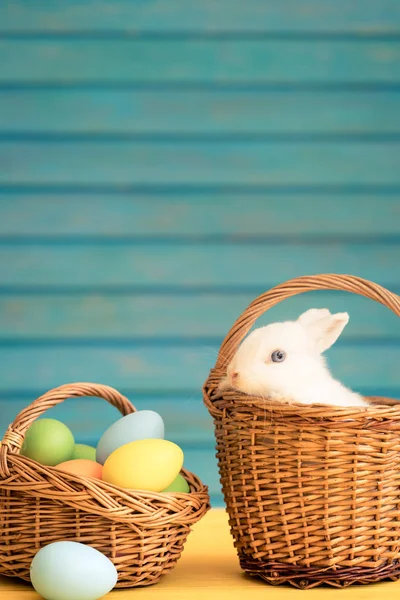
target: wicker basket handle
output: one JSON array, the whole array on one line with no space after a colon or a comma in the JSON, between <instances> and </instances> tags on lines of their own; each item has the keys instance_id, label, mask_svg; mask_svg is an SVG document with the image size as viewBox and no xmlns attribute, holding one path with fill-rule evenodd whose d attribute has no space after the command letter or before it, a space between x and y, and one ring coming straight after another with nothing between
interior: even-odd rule
<instances>
[{"instance_id":1,"label":"wicker basket handle","mask_svg":"<svg viewBox=\"0 0 400 600\"><path fill-rule=\"evenodd\" d=\"M54 407L69 398L76 397L87 397L91 396L103 398L118 409L124 416L136 411L136 409L129 400L113 388L105 385L90 383L71 383L55 388L47 392L33 402L19 413L12 424L8 427L0 446L0 473L6 465L6 457L8 452L14 453L19 453L23 443L26 432L33 422L46 412L49 409Z\"/></svg>"},{"instance_id":2,"label":"wicker basket handle","mask_svg":"<svg viewBox=\"0 0 400 600\"><path fill-rule=\"evenodd\" d=\"M259 317L270 308L287 298L304 292L316 290L341 290L358 294L376 301L388 307L398 316L400 316L400 297L377 284L358 277L347 275L326 274L301 277L290 280L271 289L254 300L236 321L225 338L221 345L214 371L224 372L237 350L241 342Z\"/></svg>"}]
</instances>

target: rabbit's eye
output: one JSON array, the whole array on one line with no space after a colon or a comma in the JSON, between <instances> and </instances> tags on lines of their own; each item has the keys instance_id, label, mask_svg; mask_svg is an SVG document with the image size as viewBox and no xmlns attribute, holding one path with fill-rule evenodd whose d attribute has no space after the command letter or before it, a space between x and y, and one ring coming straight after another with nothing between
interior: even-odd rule
<instances>
[{"instance_id":1,"label":"rabbit's eye","mask_svg":"<svg viewBox=\"0 0 400 600\"><path fill-rule=\"evenodd\" d=\"M284 361L286 357L286 353L282 350L276 350L271 354L271 358L272 362L282 362Z\"/></svg>"}]
</instances>

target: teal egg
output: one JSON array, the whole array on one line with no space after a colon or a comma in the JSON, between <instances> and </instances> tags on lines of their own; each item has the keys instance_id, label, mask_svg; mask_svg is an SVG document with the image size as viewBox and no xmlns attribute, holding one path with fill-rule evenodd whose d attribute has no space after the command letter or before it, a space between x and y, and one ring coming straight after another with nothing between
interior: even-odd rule
<instances>
[{"instance_id":1,"label":"teal egg","mask_svg":"<svg viewBox=\"0 0 400 600\"><path fill-rule=\"evenodd\" d=\"M96 448L88 445L82 444L75 444L74 450L71 459L86 459L91 460L96 462Z\"/></svg>"},{"instance_id":2,"label":"teal egg","mask_svg":"<svg viewBox=\"0 0 400 600\"><path fill-rule=\"evenodd\" d=\"M105 595L115 586L118 576L115 566L109 559L97 550L91 547L80 543L69 541L62 541L49 544L40 549L34 557L31 564L30 573L31 582L36 591L46 600L97 600Z\"/></svg>"},{"instance_id":3,"label":"teal egg","mask_svg":"<svg viewBox=\"0 0 400 600\"><path fill-rule=\"evenodd\" d=\"M178 474L176 478L174 480L168 487L163 490L163 492L171 492L186 493L190 493L190 488L187 482L184 477L180 474Z\"/></svg>"},{"instance_id":4,"label":"teal egg","mask_svg":"<svg viewBox=\"0 0 400 600\"><path fill-rule=\"evenodd\" d=\"M156 412L149 410L142 410L125 416L114 423L108 428L101 438L97 446L96 455L96 459L100 464L104 464L108 457L118 448L131 442L146 439L164 439L164 423L162 417Z\"/></svg>"},{"instance_id":5,"label":"teal egg","mask_svg":"<svg viewBox=\"0 0 400 600\"><path fill-rule=\"evenodd\" d=\"M39 419L33 423L26 433L21 452L22 455L32 459L44 465L54 466L71 458L74 450L75 443L73 435L67 426L61 422L53 419Z\"/></svg>"}]
</instances>

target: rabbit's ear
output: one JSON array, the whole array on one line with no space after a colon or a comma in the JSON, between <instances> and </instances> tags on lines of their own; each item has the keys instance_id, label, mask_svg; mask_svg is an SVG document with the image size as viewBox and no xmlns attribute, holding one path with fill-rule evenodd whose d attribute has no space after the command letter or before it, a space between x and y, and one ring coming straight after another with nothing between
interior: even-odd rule
<instances>
[{"instance_id":1,"label":"rabbit's ear","mask_svg":"<svg viewBox=\"0 0 400 600\"><path fill-rule=\"evenodd\" d=\"M338 338L349 321L349 317L348 313L337 313L332 315L330 314L312 322L306 326L306 330L313 340L318 351L322 353L333 345Z\"/></svg>"},{"instance_id":2,"label":"rabbit's ear","mask_svg":"<svg viewBox=\"0 0 400 600\"><path fill-rule=\"evenodd\" d=\"M331 314L329 310L324 308L325 309L320 309L312 308L303 313L298 319L299 323L304 326L307 326L313 322L321 319L321 318L329 316Z\"/></svg>"}]
</instances>

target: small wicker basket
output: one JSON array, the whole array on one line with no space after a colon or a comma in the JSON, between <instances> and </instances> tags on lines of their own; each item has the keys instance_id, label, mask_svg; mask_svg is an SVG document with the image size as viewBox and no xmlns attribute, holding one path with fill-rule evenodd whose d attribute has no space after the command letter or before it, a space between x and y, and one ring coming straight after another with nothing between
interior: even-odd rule
<instances>
[{"instance_id":1,"label":"small wicker basket","mask_svg":"<svg viewBox=\"0 0 400 600\"><path fill-rule=\"evenodd\" d=\"M216 364L204 386L204 400L214 420L220 476L232 533L242 568L250 575L261 577L270 584L289 583L298 588L309 588L324 584L342 588L354 583L367 583L400 578L400 402L383 398L371 398L372 406L365 408L341 408L324 405L305 405L278 403L232 391L218 393L218 385L239 345L259 316L285 298L313 290L344 290L365 296L385 305L400 316L400 297L369 281L347 275L321 275L298 278L278 286L254 300L235 323L222 344Z\"/></svg>"},{"instance_id":2,"label":"small wicker basket","mask_svg":"<svg viewBox=\"0 0 400 600\"><path fill-rule=\"evenodd\" d=\"M129 587L151 585L172 569L179 558L192 525L204 516L209 508L208 490L195 475L183 469L182 473L190 485L191 493L166 494L141 491L124 490L103 481L71 475L40 464L19 454L27 428L46 411L68 398L94 396L103 398L116 407L124 416L136 410L129 400L111 387L88 383L75 383L54 389L43 395L21 412L7 430L0 447L0 574L29 580L31 560L41 547L55 541L70 540L90 545L109 557L116 566L118 573L117 587Z\"/></svg>"}]
</instances>

